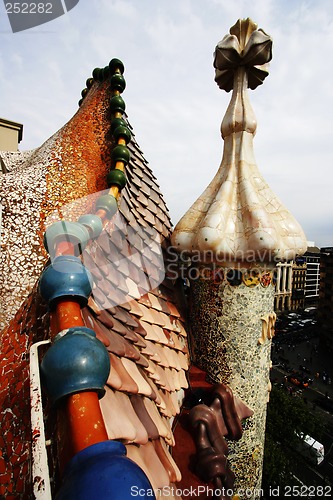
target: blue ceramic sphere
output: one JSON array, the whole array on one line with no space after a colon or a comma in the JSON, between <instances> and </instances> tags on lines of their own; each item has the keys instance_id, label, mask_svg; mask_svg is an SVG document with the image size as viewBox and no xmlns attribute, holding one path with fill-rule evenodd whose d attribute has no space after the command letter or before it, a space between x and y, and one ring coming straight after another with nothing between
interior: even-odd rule
<instances>
[{"instance_id":1,"label":"blue ceramic sphere","mask_svg":"<svg viewBox=\"0 0 333 500\"><path fill-rule=\"evenodd\" d=\"M57 403L61 399L66 396L84 391L96 391L101 398L105 392L104 388L110 371L110 360L109 355L104 345L97 339L94 331L85 327L74 327L69 329L65 335L57 337L42 359L40 370L42 383L52 403Z\"/></svg>"},{"instance_id":2,"label":"blue ceramic sphere","mask_svg":"<svg viewBox=\"0 0 333 500\"><path fill-rule=\"evenodd\" d=\"M66 298L71 298L79 302L82 307L86 305L92 290L93 280L91 274L82 263L80 258L69 255L57 256L53 261L42 273L39 283L39 291L43 298L48 302L52 308L58 300Z\"/></svg>"}]
</instances>

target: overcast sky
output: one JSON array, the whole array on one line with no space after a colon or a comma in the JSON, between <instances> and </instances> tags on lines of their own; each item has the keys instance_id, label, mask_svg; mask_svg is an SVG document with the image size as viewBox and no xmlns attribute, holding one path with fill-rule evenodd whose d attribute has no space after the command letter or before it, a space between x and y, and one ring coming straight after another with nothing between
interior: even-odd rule
<instances>
[{"instance_id":1,"label":"overcast sky","mask_svg":"<svg viewBox=\"0 0 333 500\"><path fill-rule=\"evenodd\" d=\"M39 27L13 34L2 1L0 5L0 78L1 100L0 117L24 123L24 138L20 145L21 150L36 148L68 121L76 111L81 92L94 67L103 67L115 56L124 62L127 87L123 95L128 115L138 141L158 180L175 224L212 179L221 161L223 142L220 135L220 125L231 95L219 90L214 80L213 53L216 45L239 18L250 17L273 38L273 59L270 65L270 74L262 86L248 93L259 123L254 143L257 163L267 182L302 225L308 239L320 246L333 246L333 160L332 156L333 136L332 116L333 102L333 0L80 0L77 6L65 15Z\"/></svg>"}]
</instances>

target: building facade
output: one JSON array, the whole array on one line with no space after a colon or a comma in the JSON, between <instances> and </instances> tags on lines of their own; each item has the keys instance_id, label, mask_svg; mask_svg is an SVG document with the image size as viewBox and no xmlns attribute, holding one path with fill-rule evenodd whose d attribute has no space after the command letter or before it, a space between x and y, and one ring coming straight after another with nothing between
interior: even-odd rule
<instances>
[{"instance_id":1,"label":"building facade","mask_svg":"<svg viewBox=\"0 0 333 500\"><path fill-rule=\"evenodd\" d=\"M320 286L319 299L318 316L321 328L320 329L320 335L322 340L331 352L333 352L333 247L325 247L320 250L321 257L320 268Z\"/></svg>"}]
</instances>

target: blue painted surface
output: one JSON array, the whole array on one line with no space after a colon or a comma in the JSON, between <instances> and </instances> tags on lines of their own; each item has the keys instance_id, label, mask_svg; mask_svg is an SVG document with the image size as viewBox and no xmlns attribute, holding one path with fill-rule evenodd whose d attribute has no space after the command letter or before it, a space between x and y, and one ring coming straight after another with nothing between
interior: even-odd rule
<instances>
[{"instance_id":1,"label":"blue painted surface","mask_svg":"<svg viewBox=\"0 0 333 500\"><path fill-rule=\"evenodd\" d=\"M69 463L65 472L63 483L54 500L131 500L135 497L142 499L150 499L155 498L153 489L146 475L138 465L125 456L126 452L126 448L122 443L115 441L108 441L92 445L75 455Z\"/></svg>"}]
</instances>

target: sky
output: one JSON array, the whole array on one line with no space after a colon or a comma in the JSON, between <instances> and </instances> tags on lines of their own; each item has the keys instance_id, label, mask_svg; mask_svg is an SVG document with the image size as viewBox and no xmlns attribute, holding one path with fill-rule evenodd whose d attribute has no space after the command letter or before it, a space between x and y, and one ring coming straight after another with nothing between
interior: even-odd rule
<instances>
[{"instance_id":1,"label":"sky","mask_svg":"<svg viewBox=\"0 0 333 500\"><path fill-rule=\"evenodd\" d=\"M213 54L217 44L239 18L249 17L273 38L273 58L270 64L270 73L265 82L249 95L258 123L254 144L256 161L261 172L272 189L301 224L308 239L318 246L333 246L333 159L331 147L333 143L332 111L333 103L333 2L329 0L81 0L74 8L64 15L46 24L16 33L12 33L3 2L0 3L0 117L24 124L24 130L20 150L28 150L39 146L68 121L77 112L81 92L95 67L105 67L114 56L121 59L125 66L126 89L123 95L128 116L137 140L157 179L175 224L203 191L215 174L222 158L223 142L220 133L220 125L232 94L220 90L214 81Z\"/></svg>"}]
</instances>

